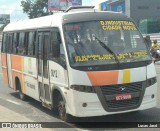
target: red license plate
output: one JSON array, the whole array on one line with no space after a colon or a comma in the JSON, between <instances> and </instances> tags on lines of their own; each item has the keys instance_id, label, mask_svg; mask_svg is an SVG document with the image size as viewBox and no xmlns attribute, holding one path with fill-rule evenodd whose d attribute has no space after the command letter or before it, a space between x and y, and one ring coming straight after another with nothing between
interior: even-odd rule
<instances>
[{"instance_id":1,"label":"red license plate","mask_svg":"<svg viewBox=\"0 0 160 131\"><path fill-rule=\"evenodd\" d=\"M132 98L132 95L129 93L125 94L117 94L116 97L117 102L118 101L123 100L127 100Z\"/></svg>"}]
</instances>

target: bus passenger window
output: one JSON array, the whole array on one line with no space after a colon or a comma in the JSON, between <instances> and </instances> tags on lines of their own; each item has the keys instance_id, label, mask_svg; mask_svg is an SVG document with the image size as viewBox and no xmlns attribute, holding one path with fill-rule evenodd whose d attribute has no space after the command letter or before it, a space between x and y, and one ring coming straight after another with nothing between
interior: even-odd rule
<instances>
[{"instance_id":1,"label":"bus passenger window","mask_svg":"<svg viewBox=\"0 0 160 131\"><path fill-rule=\"evenodd\" d=\"M19 33L14 33L13 44L13 53L17 54L18 53L19 39Z\"/></svg>"},{"instance_id":2,"label":"bus passenger window","mask_svg":"<svg viewBox=\"0 0 160 131\"><path fill-rule=\"evenodd\" d=\"M28 40L29 38L28 43L28 56L35 56L35 50L36 36L36 32L29 32L29 36Z\"/></svg>"},{"instance_id":3,"label":"bus passenger window","mask_svg":"<svg viewBox=\"0 0 160 131\"><path fill-rule=\"evenodd\" d=\"M6 34L6 38L5 42L6 48L5 52L10 53L11 47L12 37L11 39L11 34L7 33L9 34Z\"/></svg>"},{"instance_id":4,"label":"bus passenger window","mask_svg":"<svg viewBox=\"0 0 160 131\"><path fill-rule=\"evenodd\" d=\"M21 32L19 38L19 43L18 50L18 54L19 54L23 55L24 53L24 39L25 33L23 32Z\"/></svg>"},{"instance_id":5,"label":"bus passenger window","mask_svg":"<svg viewBox=\"0 0 160 131\"><path fill-rule=\"evenodd\" d=\"M13 47L12 52L13 54L16 53L16 33L13 33L13 45L12 49Z\"/></svg>"},{"instance_id":6,"label":"bus passenger window","mask_svg":"<svg viewBox=\"0 0 160 131\"><path fill-rule=\"evenodd\" d=\"M2 52L5 53L6 53L7 45L6 44L7 38L7 34L3 34L2 47Z\"/></svg>"},{"instance_id":7,"label":"bus passenger window","mask_svg":"<svg viewBox=\"0 0 160 131\"><path fill-rule=\"evenodd\" d=\"M53 58L57 58L60 57L60 47L61 41L59 32L52 32L50 48L49 56Z\"/></svg>"},{"instance_id":8,"label":"bus passenger window","mask_svg":"<svg viewBox=\"0 0 160 131\"><path fill-rule=\"evenodd\" d=\"M8 53L12 53L13 49L13 33L9 34L8 39L8 43L9 41L8 46Z\"/></svg>"},{"instance_id":9,"label":"bus passenger window","mask_svg":"<svg viewBox=\"0 0 160 131\"><path fill-rule=\"evenodd\" d=\"M25 32L24 43L24 50L23 48L24 52L24 55L27 55L28 53L28 43L29 39L28 41L29 37L29 32Z\"/></svg>"}]
</instances>

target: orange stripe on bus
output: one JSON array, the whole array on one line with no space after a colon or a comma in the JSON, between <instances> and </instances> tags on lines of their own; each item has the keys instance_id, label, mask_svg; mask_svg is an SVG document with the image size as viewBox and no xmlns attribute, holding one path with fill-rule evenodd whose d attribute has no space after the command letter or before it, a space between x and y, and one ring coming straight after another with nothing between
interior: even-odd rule
<instances>
[{"instance_id":1,"label":"orange stripe on bus","mask_svg":"<svg viewBox=\"0 0 160 131\"><path fill-rule=\"evenodd\" d=\"M24 56L19 56L11 55L12 69L20 71L22 71L22 57Z\"/></svg>"},{"instance_id":2,"label":"orange stripe on bus","mask_svg":"<svg viewBox=\"0 0 160 131\"><path fill-rule=\"evenodd\" d=\"M118 77L119 71L109 71L105 72L87 72L87 74L93 86L97 86L108 85L117 84L118 82Z\"/></svg>"},{"instance_id":3,"label":"orange stripe on bus","mask_svg":"<svg viewBox=\"0 0 160 131\"><path fill-rule=\"evenodd\" d=\"M8 86L8 78L7 69L6 68L2 68L3 76L4 81L7 86Z\"/></svg>"},{"instance_id":4,"label":"orange stripe on bus","mask_svg":"<svg viewBox=\"0 0 160 131\"><path fill-rule=\"evenodd\" d=\"M6 62L6 54L2 53L1 54L2 66L6 67L7 63Z\"/></svg>"}]
</instances>

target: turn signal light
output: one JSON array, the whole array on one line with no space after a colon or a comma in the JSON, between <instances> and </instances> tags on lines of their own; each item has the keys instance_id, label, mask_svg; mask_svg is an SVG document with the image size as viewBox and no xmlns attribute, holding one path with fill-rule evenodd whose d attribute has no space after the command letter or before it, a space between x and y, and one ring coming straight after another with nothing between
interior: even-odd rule
<instances>
[{"instance_id":1,"label":"turn signal light","mask_svg":"<svg viewBox=\"0 0 160 131\"><path fill-rule=\"evenodd\" d=\"M90 93L95 93L95 91L94 87L90 86L77 85L73 85L72 84L71 89L78 91Z\"/></svg>"}]
</instances>

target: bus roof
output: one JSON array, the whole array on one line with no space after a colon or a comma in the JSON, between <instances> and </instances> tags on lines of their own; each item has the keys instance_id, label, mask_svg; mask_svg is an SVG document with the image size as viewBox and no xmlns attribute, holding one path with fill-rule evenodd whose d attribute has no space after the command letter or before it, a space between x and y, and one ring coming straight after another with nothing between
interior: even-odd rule
<instances>
[{"instance_id":1,"label":"bus roof","mask_svg":"<svg viewBox=\"0 0 160 131\"><path fill-rule=\"evenodd\" d=\"M43 28L47 27L51 27L53 21L55 24L57 23L59 18L61 18L62 14L61 13L57 13L57 14L47 16L31 19L23 20L11 23L6 26L3 31L5 32L8 31L24 30L30 29ZM56 17L56 22L55 20Z\"/></svg>"},{"instance_id":2,"label":"bus roof","mask_svg":"<svg viewBox=\"0 0 160 131\"><path fill-rule=\"evenodd\" d=\"M31 19L24 20L16 22L11 23L6 26L3 31L5 32L9 31L10 32L20 30L24 30L35 29L55 26L59 26L66 23L70 23L83 21L100 20L128 20L129 18L121 13L114 12L108 11L99 11L94 10L90 11L80 11L68 12L56 13L52 15L42 17Z\"/></svg>"}]
</instances>

